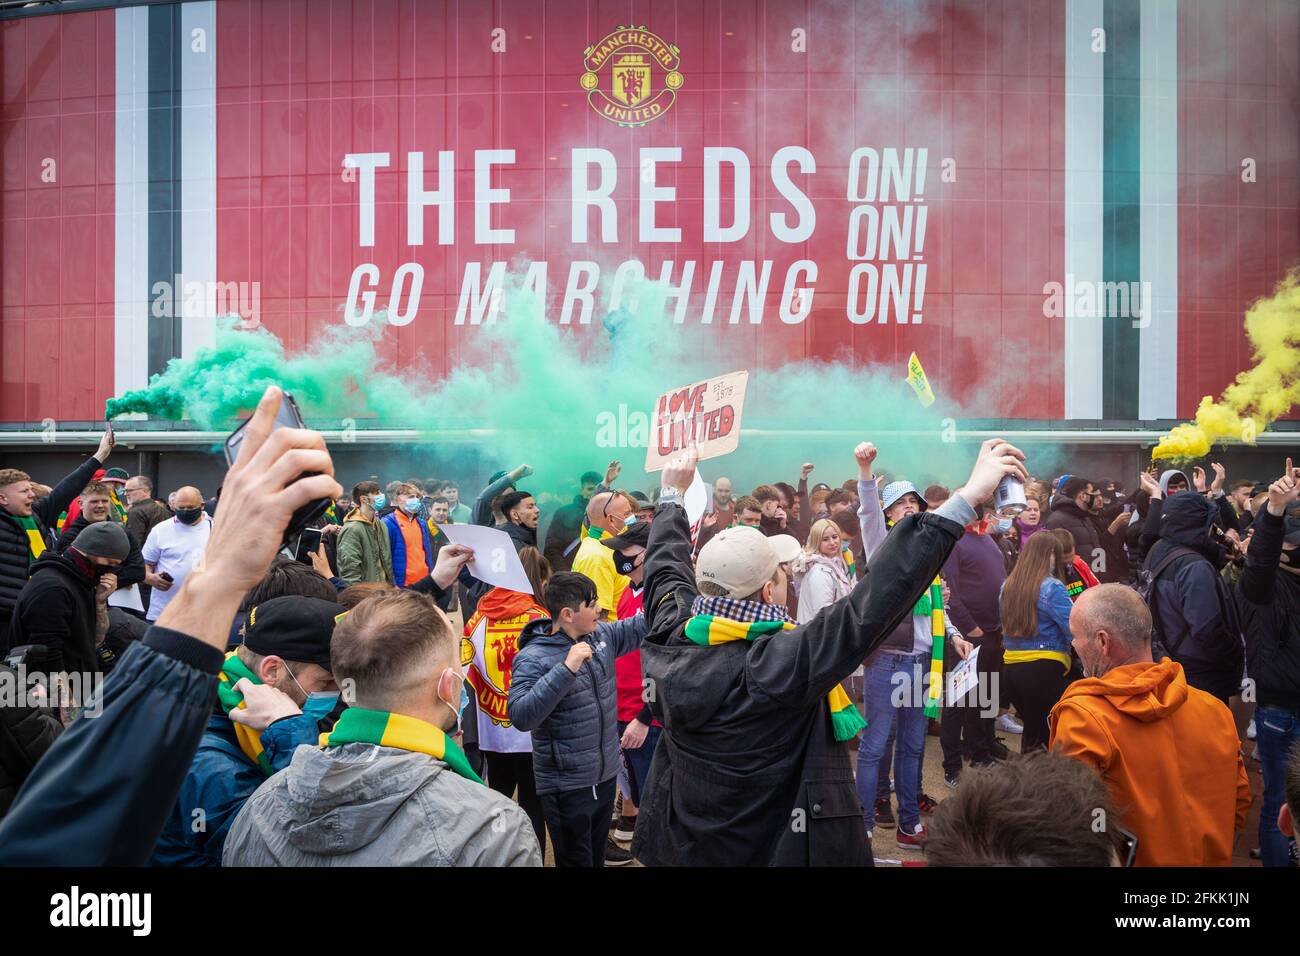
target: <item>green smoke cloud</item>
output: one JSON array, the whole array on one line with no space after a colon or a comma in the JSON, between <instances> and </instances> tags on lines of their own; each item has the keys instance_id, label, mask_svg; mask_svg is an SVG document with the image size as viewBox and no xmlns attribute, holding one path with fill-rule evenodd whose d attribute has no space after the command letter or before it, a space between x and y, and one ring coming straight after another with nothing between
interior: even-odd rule
<instances>
[{"instance_id":1,"label":"green smoke cloud","mask_svg":"<svg viewBox=\"0 0 1300 956\"><path fill-rule=\"evenodd\" d=\"M521 287L518 274L511 273L497 321L467 330L470 360L439 381L425 370L395 370L383 364L374 346L387 329L382 313L367 328L334 327L306 352L290 355L271 332L236 330L234 318L220 324L214 346L173 362L145 388L108 401L107 417L139 411L174 421L186 417L204 429L226 429L254 406L267 385L276 383L294 394L308 420L355 418L364 426L414 428L421 434L419 455L435 446L441 474L453 473L458 450L473 450L504 468L529 462L537 474L522 485L530 490L569 493L580 475L618 457L624 464L621 486L648 490L658 479L643 472L644 446L628 447L627 440L647 437L635 428L638 414L648 419L657 396L668 389L742 367L727 344L753 333L746 328L673 324L664 286L648 281L633 285L625 296L626 307L602 317L599 328L560 326L543 318L541 304ZM847 360L751 369L739 451L700 466L707 480L726 474L742 492L760 481L795 480L802 461L818 463L813 479L836 485L857 472L850 452L858 440L872 440L882 449L878 466L890 476L956 483L967 474L974 450L953 438L951 421L965 415L934 381L938 402L924 409L904 380L905 368L863 367Z\"/></svg>"}]
</instances>

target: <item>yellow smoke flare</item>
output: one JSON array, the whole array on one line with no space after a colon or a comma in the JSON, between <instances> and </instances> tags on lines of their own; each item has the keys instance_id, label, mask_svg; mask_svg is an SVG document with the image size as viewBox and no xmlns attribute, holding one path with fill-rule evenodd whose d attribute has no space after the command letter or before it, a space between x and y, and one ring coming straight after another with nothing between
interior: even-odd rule
<instances>
[{"instance_id":1,"label":"yellow smoke flare","mask_svg":"<svg viewBox=\"0 0 1300 956\"><path fill-rule=\"evenodd\" d=\"M1300 402L1300 269L1293 269L1279 285L1272 296L1257 300L1246 313L1245 322L1255 364L1249 369L1240 373L1217 402L1207 395L1201 401L1193 422L1178 425L1159 441L1152 455L1153 459L1190 459L1206 456L1215 442L1238 441L1253 444L1257 434Z\"/></svg>"}]
</instances>

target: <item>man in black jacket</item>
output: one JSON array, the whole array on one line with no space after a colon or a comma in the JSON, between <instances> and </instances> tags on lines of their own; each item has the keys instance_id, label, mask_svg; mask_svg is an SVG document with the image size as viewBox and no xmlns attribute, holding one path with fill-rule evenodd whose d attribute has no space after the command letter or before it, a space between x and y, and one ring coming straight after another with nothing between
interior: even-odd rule
<instances>
[{"instance_id":1,"label":"man in black jacket","mask_svg":"<svg viewBox=\"0 0 1300 956\"><path fill-rule=\"evenodd\" d=\"M30 476L16 469L0 469L0 647L7 646L6 635L9 619L18 596L30 575L31 566L46 548L49 530L91 479L94 473L108 458L114 446L113 433L106 431L95 454L56 485L47 497L36 502Z\"/></svg>"},{"instance_id":2,"label":"man in black jacket","mask_svg":"<svg viewBox=\"0 0 1300 956\"><path fill-rule=\"evenodd\" d=\"M1146 569L1156 575L1149 598L1156 634L1168 655L1183 666L1188 684L1220 698L1225 704L1240 691L1245 661L1241 627L1231 593L1220 572L1228 559L1224 547L1215 541L1210 533L1218 518L1218 507L1197 491L1181 491L1163 500L1158 527L1159 538L1146 557Z\"/></svg>"},{"instance_id":3,"label":"man in black jacket","mask_svg":"<svg viewBox=\"0 0 1300 956\"><path fill-rule=\"evenodd\" d=\"M781 630L788 579L768 544L743 528L721 533L701 550L698 569L692 571L689 526L681 503L695 473L694 449L665 467L661 502L650 531L644 606L648 628L641 655L653 712L665 727L650 770L631 852L646 865L870 865L872 857L847 749L836 740L828 696L905 617L937 574L953 546L1005 473L1026 480L1021 452L999 439L984 443L969 482L938 510L900 520L870 563L870 570L849 595L824 608L810 623Z\"/></svg>"},{"instance_id":4,"label":"man in black jacket","mask_svg":"<svg viewBox=\"0 0 1300 956\"><path fill-rule=\"evenodd\" d=\"M506 521L502 528L511 539L517 552L526 547L537 548L537 528L540 511L532 494L516 490L502 495L500 499L500 510Z\"/></svg>"},{"instance_id":5,"label":"man in black jacket","mask_svg":"<svg viewBox=\"0 0 1300 956\"><path fill-rule=\"evenodd\" d=\"M1257 744L1263 775L1264 790L1259 829L1262 862L1266 866L1286 867L1290 861L1290 839L1279 830L1278 814L1285 800L1285 785L1289 754L1300 737L1300 516L1286 514L1286 509L1294 507L1300 487L1300 473L1288 458L1285 474L1270 486L1268 504L1257 517L1237 589L1238 606L1245 635L1248 675L1255 687Z\"/></svg>"},{"instance_id":6,"label":"man in black jacket","mask_svg":"<svg viewBox=\"0 0 1300 956\"><path fill-rule=\"evenodd\" d=\"M46 673L90 674L104 670L97 650L108 630L107 598L117 587L116 569L129 554L130 541L122 525L114 520L93 523L83 530L63 554L47 552L33 566L32 575L19 596L11 618L8 649L28 644L43 646L46 650L30 652L25 659L28 670Z\"/></svg>"},{"instance_id":7,"label":"man in black jacket","mask_svg":"<svg viewBox=\"0 0 1300 956\"><path fill-rule=\"evenodd\" d=\"M1072 534L1075 544L1075 553L1095 569L1098 557L1102 553L1100 533L1096 517L1102 506L1101 495L1092 481L1081 476L1071 476L1061 485L1059 493L1050 502L1050 513L1044 522L1044 528L1048 530L1063 528Z\"/></svg>"},{"instance_id":8,"label":"man in black jacket","mask_svg":"<svg viewBox=\"0 0 1300 956\"><path fill-rule=\"evenodd\" d=\"M585 518L587 505L601 483L601 477L598 472L590 471L580 476L580 493L576 495L571 503L558 509L552 517L545 540L544 555L550 563L553 573L570 570L573 556L577 546Z\"/></svg>"}]
</instances>

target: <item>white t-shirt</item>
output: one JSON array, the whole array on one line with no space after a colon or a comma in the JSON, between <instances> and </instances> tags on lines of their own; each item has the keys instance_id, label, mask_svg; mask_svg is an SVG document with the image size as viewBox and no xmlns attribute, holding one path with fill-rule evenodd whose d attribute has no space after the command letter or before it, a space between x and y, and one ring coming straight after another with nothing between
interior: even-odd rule
<instances>
[{"instance_id":1,"label":"white t-shirt","mask_svg":"<svg viewBox=\"0 0 1300 956\"><path fill-rule=\"evenodd\" d=\"M150 605L146 616L149 621L156 621L164 608L179 591L192 567L201 557L208 543L212 522L211 518L205 515L193 525L187 525L174 517L155 526L150 532L142 550L142 557L146 564L154 565L156 574L169 573L174 581L172 587L165 591L155 588L151 590Z\"/></svg>"}]
</instances>

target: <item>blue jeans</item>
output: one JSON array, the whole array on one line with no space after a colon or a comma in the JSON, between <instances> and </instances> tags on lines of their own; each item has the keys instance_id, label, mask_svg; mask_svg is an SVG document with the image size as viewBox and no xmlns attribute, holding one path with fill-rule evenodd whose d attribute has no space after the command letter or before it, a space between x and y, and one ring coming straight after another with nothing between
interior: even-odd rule
<instances>
[{"instance_id":1,"label":"blue jeans","mask_svg":"<svg viewBox=\"0 0 1300 956\"><path fill-rule=\"evenodd\" d=\"M913 833L921 821L917 803L920 760L928 724L924 714L925 691L923 681L928 669L929 656L921 654L880 653L867 665L864 682L864 698L868 725L861 735L857 765L856 788L865 811L866 828L874 829L874 809L880 777L880 767L892 729L896 732L894 780L900 828Z\"/></svg>"},{"instance_id":2,"label":"blue jeans","mask_svg":"<svg viewBox=\"0 0 1300 956\"><path fill-rule=\"evenodd\" d=\"M1300 737L1300 721L1294 713L1261 705L1256 708L1255 717L1257 752L1262 768L1264 793L1259 826L1259 835L1262 864L1267 867L1284 867L1289 865L1289 850L1290 838L1281 833L1277 825L1279 811L1285 800L1284 784L1287 764L1291 749Z\"/></svg>"},{"instance_id":3,"label":"blue jeans","mask_svg":"<svg viewBox=\"0 0 1300 956\"><path fill-rule=\"evenodd\" d=\"M896 764L897 758L896 745L896 718L886 744L885 751L880 761L876 802L889 801L891 792L889 778L892 764ZM923 778L924 746L923 742L920 757L917 763L917 785L918 799L923 790L922 782Z\"/></svg>"}]
</instances>

